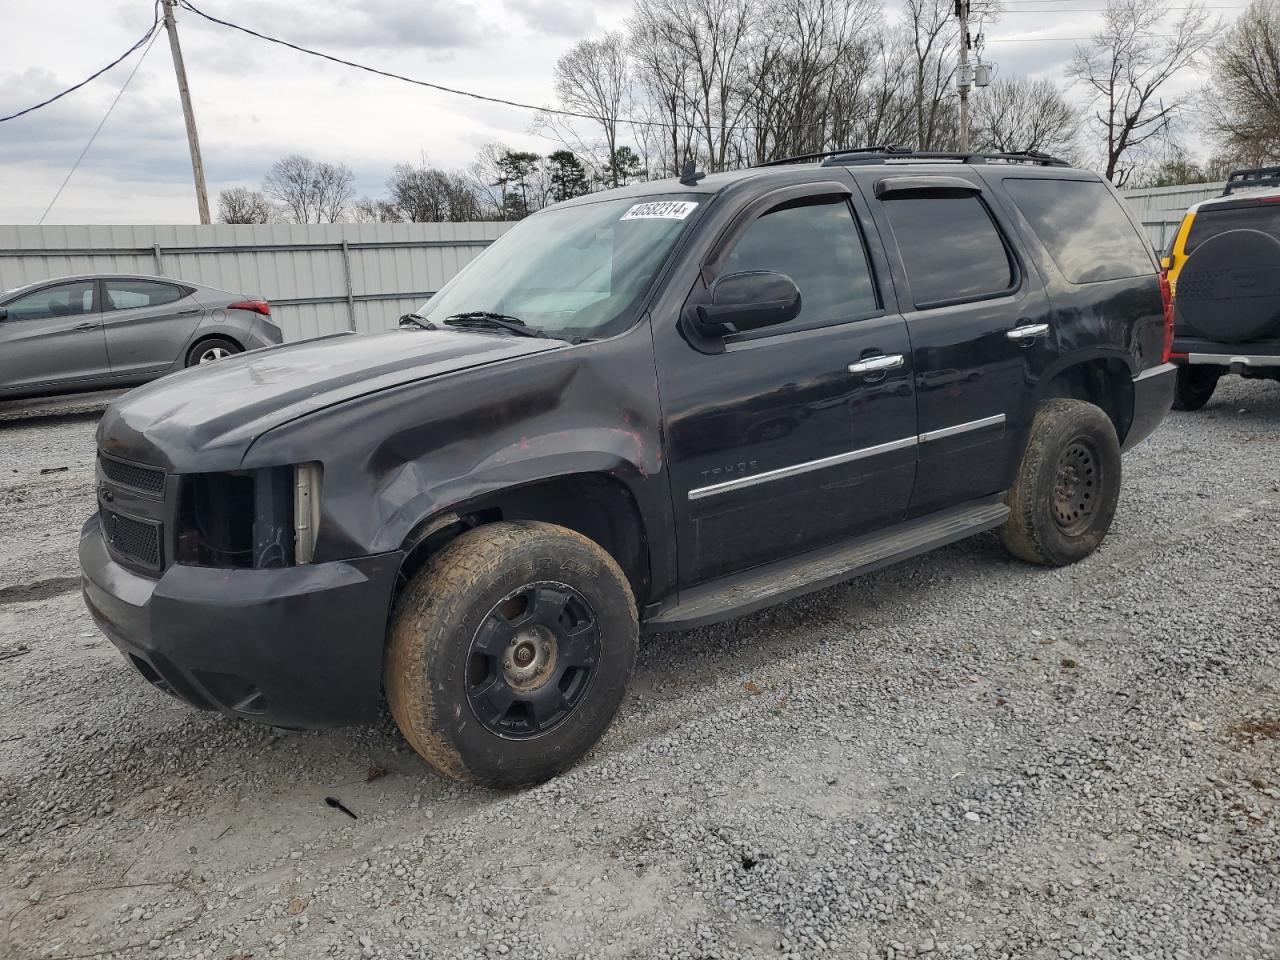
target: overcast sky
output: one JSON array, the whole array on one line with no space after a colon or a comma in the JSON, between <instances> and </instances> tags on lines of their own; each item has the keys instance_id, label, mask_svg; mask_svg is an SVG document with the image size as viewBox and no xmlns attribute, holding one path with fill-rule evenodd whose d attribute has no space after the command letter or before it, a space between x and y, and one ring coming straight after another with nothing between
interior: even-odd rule
<instances>
[{"instance_id":1,"label":"overcast sky","mask_svg":"<svg viewBox=\"0 0 1280 960\"><path fill-rule=\"evenodd\" d=\"M456 97L352 70L227 30L179 9L179 24L212 205L220 189L239 184L256 188L273 159L292 152L347 164L355 173L358 194L380 195L391 166L425 156L436 166L466 165L481 145L493 141L545 153L555 146L531 133L528 112ZM551 66L577 39L619 25L632 8L629 0L192 0L208 13L309 46L433 82L527 102L552 103ZM167 39L162 30L131 83L45 223L188 223L197 221L187 146ZM10 114L82 79L118 55L144 33L153 15L149 0L4 0L4 25L0 33L0 116ZM0 223L36 223L140 55L136 54L80 91L32 114L0 124ZM987 27L986 58L998 63L1000 74L1043 76L1060 82L1073 45L1067 38L1085 37L1096 25L1105 0L1006 0L1008 9L997 25ZM1201 78L1187 75L1177 86L1196 87ZM886 16L896 15L897 0L886 0ZM1226 7L1216 12L1231 19L1238 10Z\"/></svg>"}]
</instances>

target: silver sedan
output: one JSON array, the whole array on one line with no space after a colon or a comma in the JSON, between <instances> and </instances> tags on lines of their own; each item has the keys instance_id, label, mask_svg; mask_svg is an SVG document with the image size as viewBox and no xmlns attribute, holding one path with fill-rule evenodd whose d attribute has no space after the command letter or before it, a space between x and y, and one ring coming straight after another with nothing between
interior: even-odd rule
<instances>
[{"instance_id":1,"label":"silver sedan","mask_svg":"<svg viewBox=\"0 0 1280 960\"><path fill-rule=\"evenodd\" d=\"M0 397L9 398L136 385L188 366L211 362L247 350L281 343L282 335L265 300L178 280L134 275L98 275L61 278L43 281L0 293Z\"/></svg>"}]
</instances>

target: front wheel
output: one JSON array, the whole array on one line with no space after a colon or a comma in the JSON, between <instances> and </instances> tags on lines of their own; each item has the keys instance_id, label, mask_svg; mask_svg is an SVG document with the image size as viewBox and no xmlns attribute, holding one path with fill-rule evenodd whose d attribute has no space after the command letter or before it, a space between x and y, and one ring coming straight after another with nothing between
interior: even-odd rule
<instances>
[{"instance_id":1,"label":"front wheel","mask_svg":"<svg viewBox=\"0 0 1280 960\"><path fill-rule=\"evenodd\" d=\"M620 706L633 671L638 643L638 616L629 584L613 558L597 544L568 529L541 522L518 521L489 524L464 533L437 553L408 585L393 614L385 668L385 685L390 708L405 738L435 770L458 781L515 788L540 782L571 766L599 740Z\"/></svg>"},{"instance_id":2,"label":"front wheel","mask_svg":"<svg viewBox=\"0 0 1280 960\"><path fill-rule=\"evenodd\" d=\"M1177 369L1173 405L1173 409L1181 411L1192 411L1200 409L1207 404L1214 392L1221 375L1215 370L1201 366L1179 365Z\"/></svg>"},{"instance_id":3,"label":"front wheel","mask_svg":"<svg viewBox=\"0 0 1280 960\"><path fill-rule=\"evenodd\" d=\"M1099 546L1110 526L1117 506L1121 477L1121 450L1113 423L1098 406L1081 400L1057 399L1044 402L1036 412L1027 446L1014 484L1006 498L1011 513L1001 528L1001 537L1008 551L1022 560L1050 566L1062 566L1085 558Z\"/></svg>"}]
</instances>

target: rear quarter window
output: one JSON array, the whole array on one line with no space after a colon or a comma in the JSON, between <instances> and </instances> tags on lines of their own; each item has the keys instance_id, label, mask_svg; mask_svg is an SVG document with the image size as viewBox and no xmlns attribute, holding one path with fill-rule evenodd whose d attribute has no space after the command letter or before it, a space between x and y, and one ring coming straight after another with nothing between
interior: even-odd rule
<instances>
[{"instance_id":1,"label":"rear quarter window","mask_svg":"<svg viewBox=\"0 0 1280 960\"><path fill-rule=\"evenodd\" d=\"M1189 254L1202 243L1225 232L1238 229L1252 229L1267 233L1280 239L1280 203L1261 203L1242 207L1230 208L1201 207L1196 213L1184 246L1184 254Z\"/></svg>"},{"instance_id":2,"label":"rear quarter window","mask_svg":"<svg viewBox=\"0 0 1280 960\"><path fill-rule=\"evenodd\" d=\"M1100 181L1062 180L1035 178L1007 178L1004 183L1007 192L1068 281L1080 284L1155 274L1150 246L1132 223L1114 195Z\"/></svg>"}]
</instances>

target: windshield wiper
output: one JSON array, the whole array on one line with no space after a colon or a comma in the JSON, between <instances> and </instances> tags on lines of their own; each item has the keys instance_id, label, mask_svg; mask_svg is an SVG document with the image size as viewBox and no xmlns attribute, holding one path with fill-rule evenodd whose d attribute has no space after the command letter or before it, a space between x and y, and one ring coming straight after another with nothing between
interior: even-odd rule
<instances>
[{"instance_id":1,"label":"windshield wiper","mask_svg":"<svg viewBox=\"0 0 1280 960\"><path fill-rule=\"evenodd\" d=\"M513 316L489 311L470 311L452 315L444 320L445 324L454 326L485 325L504 329L521 336L546 338L547 334L541 330L528 327L523 320Z\"/></svg>"},{"instance_id":2,"label":"windshield wiper","mask_svg":"<svg viewBox=\"0 0 1280 960\"><path fill-rule=\"evenodd\" d=\"M439 328L436 325L426 318L415 312L411 312L403 315L399 318L399 325L403 326L407 324L411 324L425 330L434 330Z\"/></svg>"}]
</instances>

